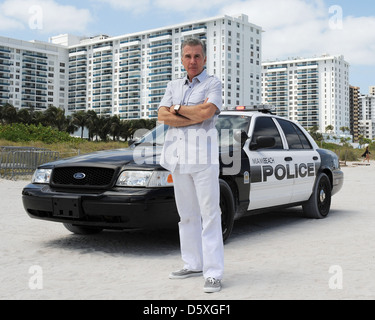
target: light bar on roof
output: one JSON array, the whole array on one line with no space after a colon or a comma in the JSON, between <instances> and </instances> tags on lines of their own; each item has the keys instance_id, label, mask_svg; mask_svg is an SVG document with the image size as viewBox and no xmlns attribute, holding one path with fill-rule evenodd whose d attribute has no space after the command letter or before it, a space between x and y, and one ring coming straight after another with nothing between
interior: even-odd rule
<instances>
[{"instance_id":1,"label":"light bar on roof","mask_svg":"<svg viewBox=\"0 0 375 320\"><path fill-rule=\"evenodd\" d=\"M270 112L275 109L275 106L271 105L261 104L257 105L247 106L239 106L235 107L235 110L240 111L268 111Z\"/></svg>"}]
</instances>

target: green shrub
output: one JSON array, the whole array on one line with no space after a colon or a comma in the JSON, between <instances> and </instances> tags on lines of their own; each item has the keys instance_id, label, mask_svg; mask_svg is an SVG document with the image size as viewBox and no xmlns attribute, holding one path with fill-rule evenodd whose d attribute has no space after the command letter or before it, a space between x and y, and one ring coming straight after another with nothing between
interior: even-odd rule
<instances>
[{"instance_id":1,"label":"green shrub","mask_svg":"<svg viewBox=\"0 0 375 320\"><path fill-rule=\"evenodd\" d=\"M353 149L347 148L349 149L341 149L339 153L340 162L341 161L358 161L358 155Z\"/></svg>"},{"instance_id":2,"label":"green shrub","mask_svg":"<svg viewBox=\"0 0 375 320\"><path fill-rule=\"evenodd\" d=\"M17 142L40 141L49 144L63 142L73 142L78 139L71 137L68 133L54 129L50 127L45 127L40 124L38 126L32 125L27 125L20 123L15 124L7 125L0 125L0 138L10 141Z\"/></svg>"}]
</instances>

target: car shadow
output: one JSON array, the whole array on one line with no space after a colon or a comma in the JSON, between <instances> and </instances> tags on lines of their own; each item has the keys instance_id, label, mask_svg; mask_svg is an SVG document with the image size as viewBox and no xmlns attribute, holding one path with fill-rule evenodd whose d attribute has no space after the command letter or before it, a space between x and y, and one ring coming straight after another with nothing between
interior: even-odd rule
<instances>
[{"instance_id":1,"label":"car shadow","mask_svg":"<svg viewBox=\"0 0 375 320\"><path fill-rule=\"evenodd\" d=\"M72 234L67 231L67 235L46 242L45 245L50 248L77 251L83 254L97 252L112 255L135 255L160 256L170 254L179 253L179 237L177 229L164 229L162 230L135 230L117 231L105 230L99 234L89 235L80 235Z\"/></svg>"},{"instance_id":2,"label":"car shadow","mask_svg":"<svg viewBox=\"0 0 375 320\"><path fill-rule=\"evenodd\" d=\"M226 244L244 241L258 237L263 234L278 232L287 232L291 227L298 226L303 226L304 224L308 224L312 221L320 221L324 223L327 220L334 220L339 219L344 215L355 215L356 211L338 210L331 209L331 210L327 218L319 220L306 218L301 207L292 207L294 208L283 209L275 211L272 211L260 214L243 217L235 221L232 233Z\"/></svg>"},{"instance_id":3,"label":"car shadow","mask_svg":"<svg viewBox=\"0 0 375 320\"><path fill-rule=\"evenodd\" d=\"M101 233L93 235L75 235L66 230L66 234L55 239L45 242L44 245L50 248L77 251L83 254L87 253L98 252L111 255L119 255L160 256L173 254L180 255L180 249L178 229L176 224L176 228L172 228L159 230L137 230L115 231L106 230ZM289 232L291 227L298 225L308 224L311 219L306 218L302 212L302 208L297 207L288 209L273 211L256 215L244 217L236 221L230 238L226 241L226 245L250 240L272 232ZM345 214L353 215L355 212L339 210L332 210L326 219L338 219Z\"/></svg>"}]
</instances>

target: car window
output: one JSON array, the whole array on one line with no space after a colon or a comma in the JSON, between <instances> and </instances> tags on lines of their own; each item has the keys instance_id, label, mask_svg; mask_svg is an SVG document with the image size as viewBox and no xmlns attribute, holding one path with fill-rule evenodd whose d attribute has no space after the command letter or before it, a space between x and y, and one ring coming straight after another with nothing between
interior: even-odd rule
<instances>
[{"instance_id":1,"label":"car window","mask_svg":"<svg viewBox=\"0 0 375 320\"><path fill-rule=\"evenodd\" d=\"M289 149L312 149L311 145L301 130L293 123L289 121L279 119L276 121L278 121L283 130L287 140L289 147Z\"/></svg>"},{"instance_id":2,"label":"car window","mask_svg":"<svg viewBox=\"0 0 375 320\"><path fill-rule=\"evenodd\" d=\"M312 145L311 144L304 133L299 129L297 125L293 124L293 126L298 134L303 145L304 149L313 149Z\"/></svg>"},{"instance_id":3,"label":"car window","mask_svg":"<svg viewBox=\"0 0 375 320\"><path fill-rule=\"evenodd\" d=\"M145 135L139 138L134 144L134 146L140 145L141 144L144 146L148 145L161 146L164 144L166 132L168 131L168 126L164 124L160 124L150 131L146 130L146 131Z\"/></svg>"},{"instance_id":4,"label":"car window","mask_svg":"<svg viewBox=\"0 0 375 320\"><path fill-rule=\"evenodd\" d=\"M237 130L242 130L248 133L249 126L251 118L252 117L246 116L221 115L218 118L216 125L216 129L218 130L220 142L220 146L228 146L233 145L234 142L233 137L233 133Z\"/></svg>"},{"instance_id":5,"label":"car window","mask_svg":"<svg viewBox=\"0 0 375 320\"><path fill-rule=\"evenodd\" d=\"M283 145L280 134L274 122L271 117L259 117L256 119L252 140L252 142L255 143L257 138L261 136L272 137L276 138L275 139L275 146L271 148L274 149L283 149Z\"/></svg>"}]
</instances>

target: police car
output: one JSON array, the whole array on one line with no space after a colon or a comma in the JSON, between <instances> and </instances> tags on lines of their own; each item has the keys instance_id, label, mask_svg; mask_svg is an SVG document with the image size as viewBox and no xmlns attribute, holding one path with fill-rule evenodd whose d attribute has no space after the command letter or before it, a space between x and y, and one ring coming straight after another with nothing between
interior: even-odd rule
<instances>
[{"instance_id":1,"label":"police car","mask_svg":"<svg viewBox=\"0 0 375 320\"><path fill-rule=\"evenodd\" d=\"M223 239L227 240L232 231L234 221L244 216L287 207L301 206L307 218L321 219L328 216L331 204L331 197L341 189L343 184L343 173L340 169L339 160L335 153L318 147L306 130L296 123L274 115L264 106L253 108L239 107L232 111L223 111L218 118L217 125L220 141L220 157L221 171L220 180ZM179 220L174 198L172 175L160 166L159 159L167 126L159 125L128 148L94 153L44 164L37 169L30 184L23 189L22 197L25 210L31 218L60 222L70 231L77 234L90 234L99 232L105 229L134 229L176 227Z\"/></svg>"}]
</instances>

